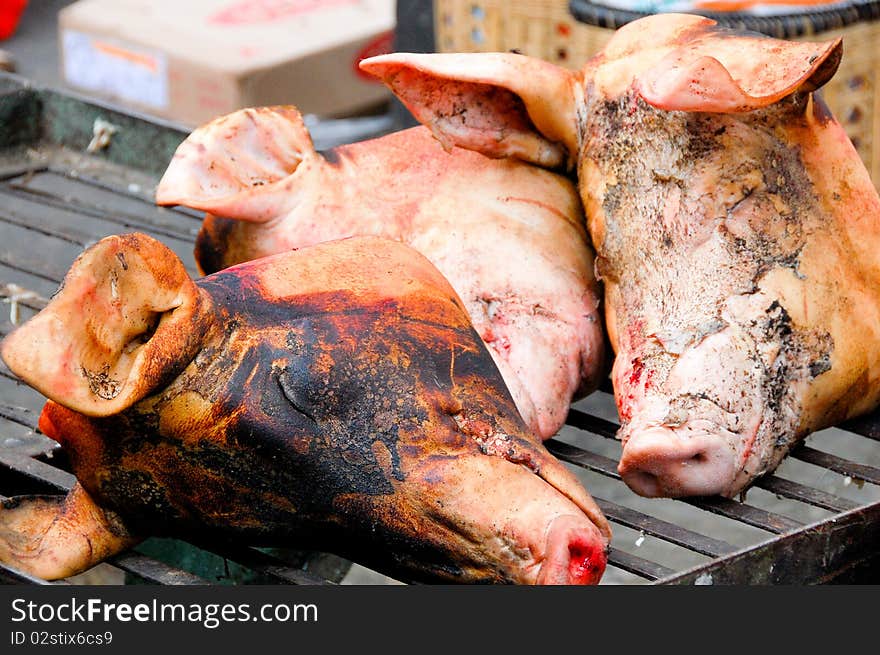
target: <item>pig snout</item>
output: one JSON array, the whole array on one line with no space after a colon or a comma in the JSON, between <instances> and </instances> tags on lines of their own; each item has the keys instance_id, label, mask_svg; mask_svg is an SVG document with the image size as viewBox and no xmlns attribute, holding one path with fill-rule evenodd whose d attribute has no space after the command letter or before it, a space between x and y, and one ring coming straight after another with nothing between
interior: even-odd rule
<instances>
[{"instance_id":1,"label":"pig snout","mask_svg":"<svg viewBox=\"0 0 880 655\"><path fill-rule=\"evenodd\" d=\"M545 548L545 556L536 579L536 585L590 585L598 583L606 567L607 557L605 549L597 536L597 530L591 526L586 527L578 517L568 515L555 518L549 526Z\"/></svg>"},{"instance_id":2,"label":"pig snout","mask_svg":"<svg viewBox=\"0 0 880 655\"><path fill-rule=\"evenodd\" d=\"M700 334L686 347L675 347L672 339L666 339L663 346L656 338L646 340L639 348L620 351L625 354L616 360L614 376L622 426L618 436L624 444L618 469L624 482L638 494L650 497L676 497L718 495L732 497L741 491L754 477L771 468L778 460L774 444L789 428L785 422L794 415L767 395L774 381L766 372L772 370L773 347L762 348L757 336L737 323L759 324L753 312L741 312L738 319L732 311L725 310L721 317L724 327L710 334ZM767 302L754 299L748 300L761 307Z\"/></svg>"},{"instance_id":3,"label":"pig snout","mask_svg":"<svg viewBox=\"0 0 880 655\"><path fill-rule=\"evenodd\" d=\"M542 447L512 441L508 450L513 456L492 453L436 462L426 462L416 478L431 481L431 487L420 486L416 491L417 504L425 506L416 513L445 528L432 532L447 535L438 549L460 553L461 578L472 581L551 585L597 584L603 575L607 560L606 550L611 537L609 525L596 504L572 473Z\"/></svg>"},{"instance_id":4,"label":"pig snout","mask_svg":"<svg viewBox=\"0 0 880 655\"><path fill-rule=\"evenodd\" d=\"M679 497L724 494L733 483L736 474L735 454L726 439L720 435L701 431L690 431L685 435L680 435L674 428L656 427L629 434L617 469L625 482L637 494L648 497Z\"/></svg>"}]
</instances>

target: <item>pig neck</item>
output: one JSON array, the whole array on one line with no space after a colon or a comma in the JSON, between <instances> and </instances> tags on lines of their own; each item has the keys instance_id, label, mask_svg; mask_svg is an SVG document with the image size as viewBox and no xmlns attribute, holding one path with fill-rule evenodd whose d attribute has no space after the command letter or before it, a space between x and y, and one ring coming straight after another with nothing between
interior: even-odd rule
<instances>
[{"instance_id":1,"label":"pig neck","mask_svg":"<svg viewBox=\"0 0 880 655\"><path fill-rule=\"evenodd\" d=\"M437 188L449 175L450 159L425 128L414 128L369 141L342 146L320 153L310 153L288 178L277 183L277 190L267 202L273 203L273 217L263 222L234 221L213 218L223 233L202 236L202 257L210 270L287 250L367 233L397 240L410 241L413 234L413 224L425 199L431 197L424 190ZM218 248L222 254L217 262L212 259L212 247Z\"/></svg>"},{"instance_id":2,"label":"pig neck","mask_svg":"<svg viewBox=\"0 0 880 655\"><path fill-rule=\"evenodd\" d=\"M365 224L375 226L375 234L406 241L411 241L414 221L419 214L419 208L432 194L426 194L426 189L437 189L455 169L450 156L445 153L426 128L419 127L391 134L376 140L342 146L325 154L326 161L322 167L322 175L332 183L326 187L335 197L357 220L347 221L334 217L341 231L357 232Z\"/></svg>"},{"instance_id":3,"label":"pig neck","mask_svg":"<svg viewBox=\"0 0 880 655\"><path fill-rule=\"evenodd\" d=\"M619 355L614 377L624 435L630 422L672 425L696 406L709 405L710 414L744 416L744 422L724 428L745 433L742 462L755 457L761 442L772 442L747 475L774 467L800 434L800 397L807 382L826 371L834 343L828 332L798 328L765 280L780 277L796 284L804 277L799 269L801 253L811 232L833 229L816 200L798 148L785 140L782 125L803 123L807 96L795 95L764 110L741 114L707 114L658 111L630 92L616 99L593 98L582 114L580 171L581 191L598 254L597 272L605 282L608 310L620 328L612 331L612 344ZM702 383L680 386L680 381L696 377L676 367L685 354L699 348L707 337L717 334L738 345L737 353L745 358L737 368L754 372L732 382L718 373L727 363L716 356L692 359L687 366L705 366Z\"/></svg>"}]
</instances>

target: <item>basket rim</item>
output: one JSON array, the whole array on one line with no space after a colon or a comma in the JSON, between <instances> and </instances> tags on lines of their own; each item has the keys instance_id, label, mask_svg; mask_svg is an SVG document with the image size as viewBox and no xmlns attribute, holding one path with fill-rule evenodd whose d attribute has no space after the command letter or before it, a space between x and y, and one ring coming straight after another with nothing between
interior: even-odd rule
<instances>
[{"instance_id":1,"label":"basket rim","mask_svg":"<svg viewBox=\"0 0 880 655\"><path fill-rule=\"evenodd\" d=\"M762 16L735 12L718 12L695 10L687 12L715 20L724 27L744 29L782 38L798 37L846 27L858 23L880 20L880 0L871 0L870 2L856 3L851 2L844 5L795 13ZM614 8L592 3L588 0L569 0L569 13L579 22L598 27L616 29L630 22L652 15L654 13Z\"/></svg>"}]
</instances>

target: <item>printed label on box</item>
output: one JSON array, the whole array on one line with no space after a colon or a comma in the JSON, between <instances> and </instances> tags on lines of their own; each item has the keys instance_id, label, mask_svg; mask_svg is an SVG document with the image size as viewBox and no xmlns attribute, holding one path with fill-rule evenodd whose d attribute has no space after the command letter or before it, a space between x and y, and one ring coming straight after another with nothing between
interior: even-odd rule
<instances>
[{"instance_id":1,"label":"printed label on box","mask_svg":"<svg viewBox=\"0 0 880 655\"><path fill-rule=\"evenodd\" d=\"M64 77L73 86L114 96L123 100L159 109L167 109L169 102L167 60L163 53L120 43L112 39L97 37L73 30L64 30L62 40L64 51Z\"/></svg>"},{"instance_id":2,"label":"printed label on box","mask_svg":"<svg viewBox=\"0 0 880 655\"><path fill-rule=\"evenodd\" d=\"M320 10L327 10L338 7L358 4L356 0L241 0L217 12L207 19L209 23L224 25L240 25L275 21L281 19L298 16Z\"/></svg>"}]
</instances>

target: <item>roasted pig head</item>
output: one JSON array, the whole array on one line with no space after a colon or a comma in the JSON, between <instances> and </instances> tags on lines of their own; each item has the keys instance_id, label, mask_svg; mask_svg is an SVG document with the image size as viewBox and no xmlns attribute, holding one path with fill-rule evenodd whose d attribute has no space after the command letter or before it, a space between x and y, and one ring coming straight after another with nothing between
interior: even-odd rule
<instances>
[{"instance_id":1,"label":"roasted pig head","mask_svg":"<svg viewBox=\"0 0 880 655\"><path fill-rule=\"evenodd\" d=\"M610 528L598 508L570 471L551 456L521 419L499 373L467 317L460 299L435 267L404 243L370 237L333 241L236 266L193 282L173 253L148 236L135 234L106 238L80 255L49 305L4 340L0 354L13 372L49 398L39 422L42 430L68 452L77 483L67 497L11 498L0 507L0 560L45 578L68 577L152 535L232 539L251 544L285 545L331 551L406 580L461 582L596 583L604 570Z\"/></svg>"},{"instance_id":2,"label":"roasted pig head","mask_svg":"<svg viewBox=\"0 0 880 655\"><path fill-rule=\"evenodd\" d=\"M423 126L318 154L295 107L267 107L237 111L198 128L180 145L156 191L158 204L179 204L208 212L196 244L196 260L206 273L237 263L329 240L358 235L374 235L406 242L428 258L451 282L501 372L526 423L547 439L563 425L571 402L595 389L606 365L603 328L599 311L599 290L593 271L594 254L587 240L585 219L575 186L568 178L515 160L494 160L468 150L453 149L448 155Z\"/></svg>"},{"instance_id":3,"label":"roasted pig head","mask_svg":"<svg viewBox=\"0 0 880 655\"><path fill-rule=\"evenodd\" d=\"M645 496L735 495L758 476L775 468L794 444L807 434L878 406L880 392L880 199L863 164L843 130L816 92L835 72L843 52L840 39L815 43L785 41L719 27L712 19L663 13L628 24L578 74L517 54L393 54L365 60L361 67L382 77L444 144L472 148L496 157L513 156L544 166L575 169L605 291L607 329L616 354L613 378L624 446L619 468L626 484Z\"/></svg>"}]
</instances>

